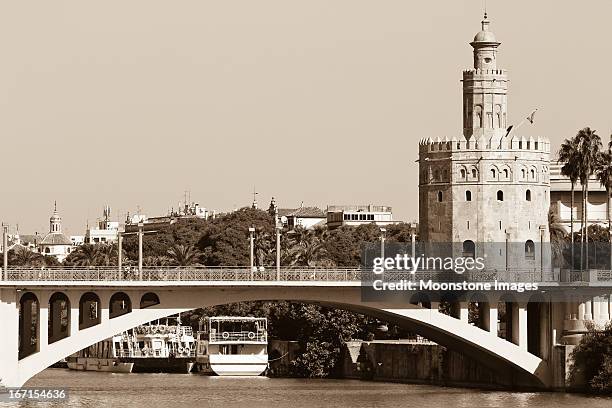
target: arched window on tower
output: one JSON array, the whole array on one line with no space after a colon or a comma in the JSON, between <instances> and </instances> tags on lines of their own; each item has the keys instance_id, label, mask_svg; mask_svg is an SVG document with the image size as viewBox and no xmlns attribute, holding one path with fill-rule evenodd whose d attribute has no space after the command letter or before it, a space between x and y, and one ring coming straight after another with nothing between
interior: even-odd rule
<instances>
[{"instance_id":1,"label":"arched window on tower","mask_svg":"<svg viewBox=\"0 0 612 408\"><path fill-rule=\"evenodd\" d=\"M526 190L526 201L531 201L531 192L528 188L528 190Z\"/></svg>"},{"instance_id":2,"label":"arched window on tower","mask_svg":"<svg viewBox=\"0 0 612 408\"><path fill-rule=\"evenodd\" d=\"M439 171L436 169L434 172L434 180L437 181L439 180Z\"/></svg>"},{"instance_id":3,"label":"arched window on tower","mask_svg":"<svg viewBox=\"0 0 612 408\"><path fill-rule=\"evenodd\" d=\"M472 195L470 190L468 190L465 192L465 196L467 202L472 201Z\"/></svg>"},{"instance_id":4,"label":"arched window on tower","mask_svg":"<svg viewBox=\"0 0 612 408\"><path fill-rule=\"evenodd\" d=\"M472 260L475 256L475 244L472 240L467 240L463 242L462 247L462 256L465 258L472 258Z\"/></svg>"},{"instance_id":5,"label":"arched window on tower","mask_svg":"<svg viewBox=\"0 0 612 408\"><path fill-rule=\"evenodd\" d=\"M466 173L465 169L461 169L460 171L460 175L461 179L465 179L466 177Z\"/></svg>"},{"instance_id":6,"label":"arched window on tower","mask_svg":"<svg viewBox=\"0 0 612 408\"><path fill-rule=\"evenodd\" d=\"M442 191L438 191L437 196L437 198L438 202L442 202L443 200L443 195Z\"/></svg>"},{"instance_id":7,"label":"arched window on tower","mask_svg":"<svg viewBox=\"0 0 612 408\"><path fill-rule=\"evenodd\" d=\"M532 180L535 180L535 171L536 170L532 169L530 171L530 176Z\"/></svg>"},{"instance_id":8,"label":"arched window on tower","mask_svg":"<svg viewBox=\"0 0 612 408\"><path fill-rule=\"evenodd\" d=\"M525 244L525 259L535 260L535 245L533 241L531 240L527 240Z\"/></svg>"},{"instance_id":9,"label":"arched window on tower","mask_svg":"<svg viewBox=\"0 0 612 408\"><path fill-rule=\"evenodd\" d=\"M509 173L508 169L503 169L503 174L505 179L508 179L509 177Z\"/></svg>"},{"instance_id":10,"label":"arched window on tower","mask_svg":"<svg viewBox=\"0 0 612 408\"><path fill-rule=\"evenodd\" d=\"M504 201L503 192L502 190L498 190L497 193L497 200L500 201Z\"/></svg>"},{"instance_id":11,"label":"arched window on tower","mask_svg":"<svg viewBox=\"0 0 612 408\"><path fill-rule=\"evenodd\" d=\"M477 105L474 110L473 117L473 127L476 128L482 128L482 107L479 105Z\"/></svg>"},{"instance_id":12,"label":"arched window on tower","mask_svg":"<svg viewBox=\"0 0 612 408\"><path fill-rule=\"evenodd\" d=\"M475 179L477 178L477 171L474 167L472 170L472 178Z\"/></svg>"},{"instance_id":13,"label":"arched window on tower","mask_svg":"<svg viewBox=\"0 0 612 408\"><path fill-rule=\"evenodd\" d=\"M496 170L494 169L492 169L490 170L491 176L494 180L496 177Z\"/></svg>"}]
</instances>

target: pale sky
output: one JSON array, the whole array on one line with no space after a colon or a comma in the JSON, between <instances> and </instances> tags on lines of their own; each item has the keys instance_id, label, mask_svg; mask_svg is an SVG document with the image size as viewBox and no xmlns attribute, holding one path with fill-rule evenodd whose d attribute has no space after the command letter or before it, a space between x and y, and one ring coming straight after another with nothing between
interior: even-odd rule
<instances>
[{"instance_id":1,"label":"pale sky","mask_svg":"<svg viewBox=\"0 0 612 408\"><path fill-rule=\"evenodd\" d=\"M191 190L191 197L205 207L222 211L251 204L253 185L258 189L260 206L266 208L273 195L282 208L311 205L378 203L392 206L397 220L418 220L417 150L419 138L461 135L461 72L473 64L470 42L480 27L482 0L399 1L332 0L136 1L0 1L0 115L2 190L0 194L0 220L19 225L21 233L46 232L55 199L68 234L83 234L87 219L93 224L107 203L122 218L140 206L147 215L161 215L181 200L185 189ZM509 121L517 123L535 107L540 107L534 125L522 126L520 133L551 138L555 152L562 138L573 136L580 127L591 126L606 140L612 131L612 44L612 1L489 0L490 27L501 43L497 65L510 71Z\"/></svg>"}]
</instances>

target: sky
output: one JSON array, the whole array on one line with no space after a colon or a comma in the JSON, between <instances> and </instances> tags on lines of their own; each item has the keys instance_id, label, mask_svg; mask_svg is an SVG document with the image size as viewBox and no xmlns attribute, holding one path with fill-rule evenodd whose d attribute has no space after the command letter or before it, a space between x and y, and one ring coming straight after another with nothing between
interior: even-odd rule
<instances>
[{"instance_id":1,"label":"sky","mask_svg":"<svg viewBox=\"0 0 612 408\"><path fill-rule=\"evenodd\" d=\"M273 195L282 209L301 205L368 204L391 205L396 219L410 221L418 219L417 143L421 138L461 135L461 71L472 67L471 39L481 29L482 0L403 1L399 0L237 0L229 1L185 0L174 2L154 0L62 1L0 1L0 170L4 176L0 196L0 220L25 233L46 232L55 199L67 234L83 234L87 222L94 223L105 205L111 205L114 218L124 219L126 212L162 215L182 201L185 189L201 206L222 211L250 205L255 186L260 207L267 208ZM498 66L509 71L508 121L516 123L538 106L535 124L521 127L520 134L549 137L556 152L561 141L588 125L606 140L612 132L612 44L612 1L488 0L490 27L500 42Z\"/></svg>"}]
</instances>

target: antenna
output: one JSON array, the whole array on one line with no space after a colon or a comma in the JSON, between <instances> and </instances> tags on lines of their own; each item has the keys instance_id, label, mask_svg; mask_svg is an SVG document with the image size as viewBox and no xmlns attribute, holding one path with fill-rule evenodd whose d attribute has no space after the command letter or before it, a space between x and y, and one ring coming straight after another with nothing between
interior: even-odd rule
<instances>
[{"instance_id":1,"label":"antenna","mask_svg":"<svg viewBox=\"0 0 612 408\"><path fill-rule=\"evenodd\" d=\"M486 21L487 17L487 0L483 0L484 6L484 18Z\"/></svg>"}]
</instances>

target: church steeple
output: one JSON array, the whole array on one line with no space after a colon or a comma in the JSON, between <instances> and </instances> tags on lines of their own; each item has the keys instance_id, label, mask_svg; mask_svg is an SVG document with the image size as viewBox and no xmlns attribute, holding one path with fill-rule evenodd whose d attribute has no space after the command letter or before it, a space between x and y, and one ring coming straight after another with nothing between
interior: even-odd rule
<instances>
[{"instance_id":1,"label":"church steeple","mask_svg":"<svg viewBox=\"0 0 612 408\"><path fill-rule=\"evenodd\" d=\"M469 140L474 136L478 138L485 135L487 139L493 138L498 139L504 136L507 123L507 93L508 79L505 71L497 68L497 49L501 43L497 41L495 35L490 29L490 22L485 11L484 18L481 22L481 29L470 44L473 49L473 68L463 72L463 109L464 137Z\"/></svg>"},{"instance_id":2,"label":"church steeple","mask_svg":"<svg viewBox=\"0 0 612 408\"><path fill-rule=\"evenodd\" d=\"M61 223L62 220L57 211L57 204L55 200L54 205L54 211L51 217L50 218L50 233L60 233L62 232Z\"/></svg>"}]
</instances>

